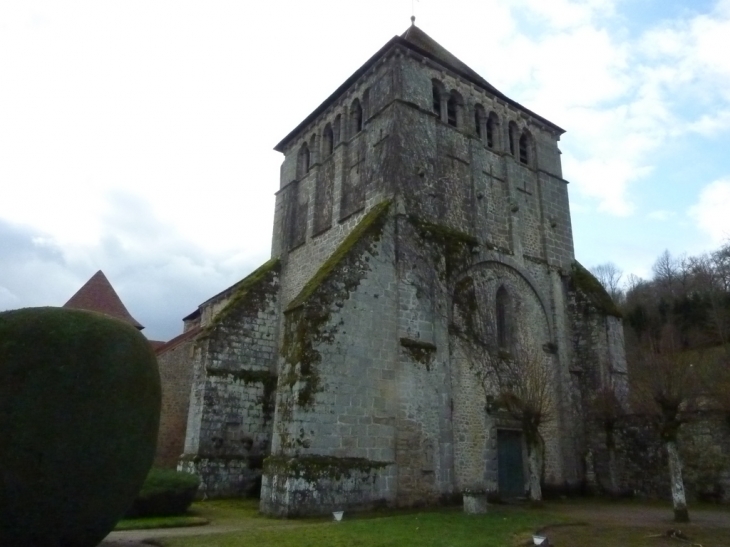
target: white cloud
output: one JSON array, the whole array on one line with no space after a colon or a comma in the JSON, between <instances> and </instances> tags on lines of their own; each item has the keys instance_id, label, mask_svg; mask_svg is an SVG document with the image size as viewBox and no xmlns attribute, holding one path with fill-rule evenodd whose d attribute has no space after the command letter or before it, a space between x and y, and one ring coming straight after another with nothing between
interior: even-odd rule
<instances>
[{"instance_id":1,"label":"white cloud","mask_svg":"<svg viewBox=\"0 0 730 547\"><path fill-rule=\"evenodd\" d=\"M689 214L695 221L698 227L710 237L713 245L718 245L727 241L730 237L730 178L725 178L713 182L704 187L700 193L698 202L689 209Z\"/></svg>"},{"instance_id":2,"label":"white cloud","mask_svg":"<svg viewBox=\"0 0 730 547\"><path fill-rule=\"evenodd\" d=\"M651 212L647 214L647 218L651 220L659 221L663 222L671 219L675 217L676 213L672 211L664 210L657 210Z\"/></svg>"},{"instance_id":3,"label":"white cloud","mask_svg":"<svg viewBox=\"0 0 730 547\"><path fill-rule=\"evenodd\" d=\"M712 13L696 15L685 20L662 20L653 27L647 27L635 38L630 37L615 14L618 2L608 1L556 1L523 0L514 4L513 14L526 13L546 23L535 36L514 35L502 45L512 53L507 59L508 85L522 103L569 130L562 143L565 176L572 182L573 196L584 203L593 202L599 210L616 215L628 215L637 209L635 183L648 178L659 161L662 151L672 140L693 133L712 138L730 127L730 61L730 1L720 2Z\"/></svg>"},{"instance_id":4,"label":"white cloud","mask_svg":"<svg viewBox=\"0 0 730 547\"><path fill-rule=\"evenodd\" d=\"M725 131L730 130L730 109L720 111L709 114L704 114L698 119L689 124L687 128L690 132L696 133L706 137L713 137Z\"/></svg>"}]
</instances>

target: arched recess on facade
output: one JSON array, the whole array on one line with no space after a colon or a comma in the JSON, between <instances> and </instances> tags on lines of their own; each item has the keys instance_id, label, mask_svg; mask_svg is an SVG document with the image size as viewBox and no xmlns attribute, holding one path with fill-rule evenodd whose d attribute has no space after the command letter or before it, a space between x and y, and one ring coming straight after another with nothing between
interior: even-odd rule
<instances>
[{"instance_id":1,"label":"arched recess on facade","mask_svg":"<svg viewBox=\"0 0 730 547\"><path fill-rule=\"evenodd\" d=\"M311 166L311 156L310 152L309 145L305 142L300 148L298 152L297 159L297 178L300 179L304 177L310 170Z\"/></svg>"},{"instance_id":2,"label":"arched recess on facade","mask_svg":"<svg viewBox=\"0 0 730 547\"><path fill-rule=\"evenodd\" d=\"M354 136L362 131L363 127L363 109L359 99L355 99L350 107L350 137Z\"/></svg>"},{"instance_id":3,"label":"arched recess on facade","mask_svg":"<svg viewBox=\"0 0 730 547\"><path fill-rule=\"evenodd\" d=\"M535 148L534 139L530 131L525 128L520 135L518 143L518 156L520 163L530 166L534 166L535 154Z\"/></svg>"},{"instance_id":4,"label":"arched recess on facade","mask_svg":"<svg viewBox=\"0 0 730 547\"><path fill-rule=\"evenodd\" d=\"M334 149L335 140L334 139L334 132L331 124L328 123L325 127L322 138L323 154L324 159L328 157L333 153Z\"/></svg>"},{"instance_id":5,"label":"arched recess on facade","mask_svg":"<svg viewBox=\"0 0 730 547\"><path fill-rule=\"evenodd\" d=\"M507 339L517 337L517 325L529 322L533 325L537 322L544 325L541 344L555 343L555 332L549 299L538 289L538 285L529 273L519 265L502 260L486 260L472 266L460 274L454 286L452 297L452 321L456 321L459 313L484 313L487 317L481 317L489 331L482 334L489 336L496 347L500 346L497 325L501 321ZM507 316L498 319L498 301L505 303ZM521 316L529 308L529 316Z\"/></svg>"},{"instance_id":6,"label":"arched recess on facade","mask_svg":"<svg viewBox=\"0 0 730 547\"><path fill-rule=\"evenodd\" d=\"M462 96L456 90L452 90L448 97L446 110L447 124L456 127L463 127L463 117L464 101Z\"/></svg>"}]
</instances>

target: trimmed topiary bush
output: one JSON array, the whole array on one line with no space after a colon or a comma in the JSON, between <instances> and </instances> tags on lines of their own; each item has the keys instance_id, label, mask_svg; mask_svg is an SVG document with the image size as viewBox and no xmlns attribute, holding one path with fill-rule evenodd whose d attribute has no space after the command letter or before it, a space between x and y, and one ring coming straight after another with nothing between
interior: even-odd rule
<instances>
[{"instance_id":1,"label":"trimmed topiary bush","mask_svg":"<svg viewBox=\"0 0 730 547\"><path fill-rule=\"evenodd\" d=\"M64 547L94 547L103 539L129 507L142 484L154 457L160 409L160 385L155 356L147 340L131 325L91 312L58 308L30 308L0 313L0 546Z\"/></svg>"},{"instance_id":2,"label":"trimmed topiary bush","mask_svg":"<svg viewBox=\"0 0 730 547\"><path fill-rule=\"evenodd\" d=\"M183 515L195 498L200 482L197 476L189 473L166 469L152 469L148 475L140 492L125 516L129 518Z\"/></svg>"}]
</instances>

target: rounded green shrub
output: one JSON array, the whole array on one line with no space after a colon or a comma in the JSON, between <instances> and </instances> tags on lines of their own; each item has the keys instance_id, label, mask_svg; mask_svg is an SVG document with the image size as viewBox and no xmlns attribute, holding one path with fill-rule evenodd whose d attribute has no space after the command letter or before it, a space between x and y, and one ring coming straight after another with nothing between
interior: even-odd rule
<instances>
[{"instance_id":1,"label":"rounded green shrub","mask_svg":"<svg viewBox=\"0 0 730 547\"><path fill-rule=\"evenodd\" d=\"M155 356L147 340L132 326L96 313L60 308L29 308L0 313L0 545L44 547L94 547L107 535L134 500L152 463L155 450L160 408L160 383Z\"/></svg>"},{"instance_id":2,"label":"rounded green shrub","mask_svg":"<svg viewBox=\"0 0 730 547\"><path fill-rule=\"evenodd\" d=\"M141 490L126 515L127 518L184 515L197 494L200 481L197 476L189 473L166 469L159 469L153 468L148 475Z\"/></svg>"}]
</instances>

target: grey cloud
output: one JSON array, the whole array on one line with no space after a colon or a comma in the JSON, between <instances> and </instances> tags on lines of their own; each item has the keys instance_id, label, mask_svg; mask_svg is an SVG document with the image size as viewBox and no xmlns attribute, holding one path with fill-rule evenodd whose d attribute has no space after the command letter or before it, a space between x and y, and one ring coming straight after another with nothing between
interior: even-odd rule
<instances>
[{"instance_id":1,"label":"grey cloud","mask_svg":"<svg viewBox=\"0 0 730 547\"><path fill-rule=\"evenodd\" d=\"M168 225L159 221L147 204L130 195L115 194L109 198L110 212L104 220L98 244L71 251L57 247L50 236L0 220L0 310L31 306L62 305L99 269L103 270L131 314L147 328L143 331L150 339L167 340L182 332L182 317L195 310L200 303L239 280L268 257L216 256L186 241Z\"/></svg>"}]
</instances>

